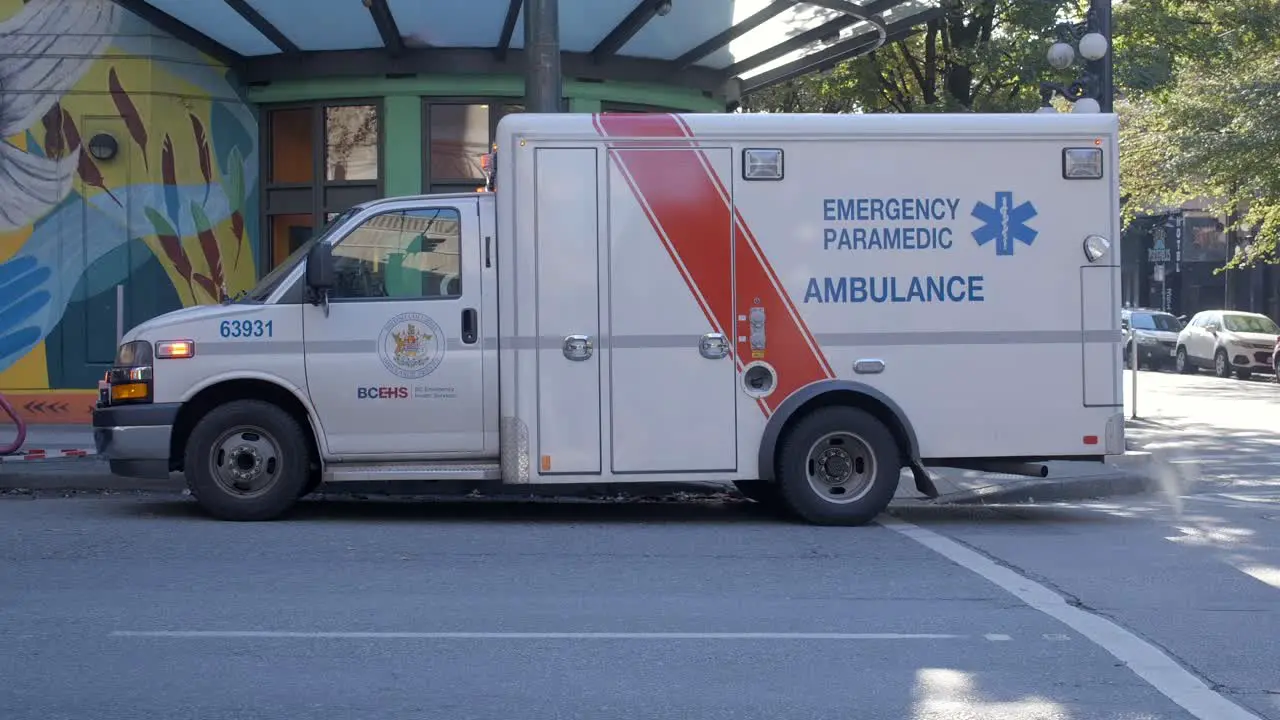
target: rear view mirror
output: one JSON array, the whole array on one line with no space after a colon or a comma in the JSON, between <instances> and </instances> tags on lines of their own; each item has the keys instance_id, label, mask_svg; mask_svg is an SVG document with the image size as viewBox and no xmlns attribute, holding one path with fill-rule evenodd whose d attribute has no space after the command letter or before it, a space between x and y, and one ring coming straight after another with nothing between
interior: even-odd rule
<instances>
[{"instance_id":1,"label":"rear view mirror","mask_svg":"<svg viewBox=\"0 0 1280 720\"><path fill-rule=\"evenodd\" d=\"M306 262L306 283L309 288L320 293L331 290L335 283L335 273L332 252L332 246L326 243L321 242L316 244L309 250Z\"/></svg>"}]
</instances>

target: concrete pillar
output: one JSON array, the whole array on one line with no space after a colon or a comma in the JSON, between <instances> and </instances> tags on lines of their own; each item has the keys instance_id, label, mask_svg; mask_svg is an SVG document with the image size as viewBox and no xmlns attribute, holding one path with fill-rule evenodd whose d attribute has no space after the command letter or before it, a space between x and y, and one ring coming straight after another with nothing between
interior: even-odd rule
<instances>
[{"instance_id":1,"label":"concrete pillar","mask_svg":"<svg viewBox=\"0 0 1280 720\"><path fill-rule=\"evenodd\" d=\"M562 84L558 23L558 0L524 0L524 26L525 30L524 53L526 60L526 97L525 112L549 113L561 112Z\"/></svg>"}]
</instances>

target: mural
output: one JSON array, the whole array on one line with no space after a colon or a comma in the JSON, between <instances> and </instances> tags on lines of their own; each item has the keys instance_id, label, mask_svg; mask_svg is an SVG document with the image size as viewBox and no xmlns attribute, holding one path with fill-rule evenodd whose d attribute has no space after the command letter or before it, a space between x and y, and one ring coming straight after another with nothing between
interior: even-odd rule
<instances>
[{"instance_id":1,"label":"mural","mask_svg":"<svg viewBox=\"0 0 1280 720\"><path fill-rule=\"evenodd\" d=\"M126 327L179 306L215 302L251 287L257 277L257 118L226 69L199 52L163 34L109 0L0 0L0 391L93 388L115 349L116 285L125 285Z\"/></svg>"}]
</instances>

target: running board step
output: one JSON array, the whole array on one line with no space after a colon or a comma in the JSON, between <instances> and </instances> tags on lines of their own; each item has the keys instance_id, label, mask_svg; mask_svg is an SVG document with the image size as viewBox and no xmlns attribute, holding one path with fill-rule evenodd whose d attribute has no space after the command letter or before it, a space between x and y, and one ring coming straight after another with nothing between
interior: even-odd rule
<instances>
[{"instance_id":1,"label":"running board step","mask_svg":"<svg viewBox=\"0 0 1280 720\"><path fill-rule=\"evenodd\" d=\"M448 461L427 463L386 463L378 464L334 463L324 469L323 480L331 483L405 481L492 481L501 480L501 468L497 462L490 463L469 461L459 462Z\"/></svg>"}]
</instances>

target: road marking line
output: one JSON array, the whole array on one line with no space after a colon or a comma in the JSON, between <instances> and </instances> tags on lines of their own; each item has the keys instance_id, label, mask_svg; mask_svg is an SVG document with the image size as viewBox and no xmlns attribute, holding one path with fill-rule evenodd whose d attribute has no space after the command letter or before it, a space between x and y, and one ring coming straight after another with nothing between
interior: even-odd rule
<instances>
[{"instance_id":1,"label":"road marking line","mask_svg":"<svg viewBox=\"0 0 1280 720\"><path fill-rule=\"evenodd\" d=\"M1033 608L1063 623L1110 653L1162 694L1200 720L1262 720L1258 717L1210 688L1199 678L1185 669L1158 648L1108 619L1067 603L1063 597L1052 590L947 537L905 521L885 516L877 520L880 524L913 540L995 584Z\"/></svg>"},{"instance_id":2,"label":"road marking line","mask_svg":"<svg viewBox=\"0 0 1280 720\"><path fill-rule=\"evenodd\" d=\"M185 638L231 639L236 638L281 639L522 639L584 640L607 639L642 640L834 640L846 641L869 640L941 640L964 639L969 636L952 634L852 633L779 633L651 632L647 633L627 632L430 632L250 631L142 631L120 630L109 634L114 637Z\"/></svg>"},{"instance_id":3,"label":"road marking line","mask_svg":"<svg viewBox=\"0 0 1280 720\"><path fill-rule=\"evenodd\" d=\"M1067 641L1071 639L1069 635L1063 634L1045 634L1042 636L1045 640L1058 642Z\"/></svg>"},{"instance_id":4,"label":"road marking line","mask_svg":"<svg viewBox=\"0 0 1280 720\"><path fill-rule=\"evenodd\" d=\"M1006 634L986 634L985 637L988 641L998 642L999 641L1009 641L1013 638Z\"/></svg>"}]
</instances>

